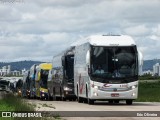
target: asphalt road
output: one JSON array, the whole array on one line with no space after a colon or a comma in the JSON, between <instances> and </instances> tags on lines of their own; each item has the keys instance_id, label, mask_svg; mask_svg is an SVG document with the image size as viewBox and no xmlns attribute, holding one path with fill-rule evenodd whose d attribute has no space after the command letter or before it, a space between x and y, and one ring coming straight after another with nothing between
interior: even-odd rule
<instances>
[{"instance_id":1,"label":"asphalt road","mask_svg":"<svg viewBox=\"0 0 160 120\"><path fill-rule=\"evenodd\" d=\"M118 104L110 104L107 102L103 101L99 101L94 104L96 105L89 105L85 103L79 103L75 101L48 101L30 100L26 100L30 103L35 105L33 106L36 106L36 110L39 111L67 111L68 113L71 114L72 112L68 112L68 111L74 111L74 113L73 117L61 117L67 120L73 120L77 119L79 120L83 119L92 120L107 120L105 119L114 120L122 120L122 119L126 120L130 119L128 120L159 120L160 118L160 117L146 116L143 114L157 114L160 116L160 103L154 102L156 103L148 102L134 102L133 105L126 105L125 102L121 102ZM104 115L103 111L105 111L107 116L110 116L108 117L99 117L99 114L102 114L102 116ZM139 113L144 115L143 117L141 116L137 116ZM158 111L158 113L157 113L153 111ZM77 111L82 111L84 112L79 112ZM113 116L117 116L118 117L113 117ZM121 117L121 116L125 116L126 117ZM89 116L91 117L85 117L87 116ZM94 116L95 117L92 117L90 116ZM96 112L97 111L99 112ZM76 116L77 115L79 116Z\"/></svg>"}]
</instances>

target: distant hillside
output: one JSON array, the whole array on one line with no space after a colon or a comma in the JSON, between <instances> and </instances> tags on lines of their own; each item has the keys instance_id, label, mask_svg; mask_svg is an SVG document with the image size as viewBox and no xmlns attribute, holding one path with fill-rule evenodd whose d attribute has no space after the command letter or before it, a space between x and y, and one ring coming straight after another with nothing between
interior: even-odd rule
<instances>
[{"instance_id":1,"label":"distant hillside","mask_svg":"<svg viewBox=\"0 0 160 120\"><path fill-rule=\"evenodd\" d=\"M157 63L160 63L160 59L155 59L151 60L144 60L143 67L143 71L148 70L153 70L153 65Z\"/></svg>"},{"instance_id":2,"label":"distant hillside","mask_svg":"<svg viewBox=\"0 0 160 120\"><path fill-rule=\"evenodd\" d=\"M18 61L16 62L10 62L6 63L4 62L0 62L0 68L2 68L4 66L11 65L11 70L21 70L25 68L26 69L30 69L30 67L34 64L39 64L43 62L37 61Z\"/></svg>"},{"instance_id":3,"label":"distant hillside","mask_svg":"<svg viewBox=\"0 0 160 120\"><path fill-rule=\"evenodd\" d=\"M43 62L37 61L19 61L17 62L7 62L9 63L0 62L0 68L7 65L11 65L11 70L21 70L25 68L28 69L34 64L39 64ZM157 63L160 63L160 59L154 59L152 60L144 60L143 67L143 71L146 70L152 70L153 69L153 65Z\"/></svg>"}]
</instances>

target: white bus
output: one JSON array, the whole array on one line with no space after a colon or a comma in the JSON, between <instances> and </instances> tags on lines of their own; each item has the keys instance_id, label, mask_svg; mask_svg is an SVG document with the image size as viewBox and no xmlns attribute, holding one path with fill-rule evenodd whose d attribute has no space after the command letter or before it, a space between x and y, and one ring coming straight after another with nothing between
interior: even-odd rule
<instances>
[{"instance_id":1,"label":"white bus","mask_svg":"<svg viewBox=\"0 0 160 120\"><path fill-rule=\"evenodd\" d=\"M106 100L112 103L112 102L119 103L120 100L126 100L126 104L131 105L133 100L137 99L138 93L138 69L139 67L142 63L142 55L138 53L136 45L134 41L130 36L122 35L114 35L110 36L106 35L95 35L81 40L76 43L75 51L74 70L74 89L79 103L83 102L83 101L88 103L89 104L94 104L94 101L99 100Z\"/></svg>"},{"instance_id":2,"label":"white bus","mask_svg":"<svg viewBox=\"0 0 160 120\"><path fill-rule=\"evenodd\" d=\"M74 93L74 79L73 81L74 75L73 76L74 66L74 46L71 46L66 50L56 56L53 57L53 61L52 61L53 66L52 71L51 70L49 75L48 82L48 86L50 90L51 95L55 101L56 100L59 98L59 99L64 101L68 99L69 100L76 100L76 97Z\"/></svg>"}]
</instances>

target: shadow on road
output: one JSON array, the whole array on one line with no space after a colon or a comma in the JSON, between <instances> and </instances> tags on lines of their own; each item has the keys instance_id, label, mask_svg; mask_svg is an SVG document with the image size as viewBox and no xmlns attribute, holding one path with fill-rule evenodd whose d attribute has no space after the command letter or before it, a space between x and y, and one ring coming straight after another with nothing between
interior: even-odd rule
<instances>
[{"instance_id":1,"label":"shadow on road","mask_svg":"<svg viewBox=\"0 0 160 120\"><path fill-rule=\"evenodd\" d=\"M150 102L133 102L133 104L132 105L128 105L124 102L116 103L109 103L106 101L97 101L93 104L99 106L101 106L107 105L108 106L123 106L121 105L125 106L123 105L130 106L160 106L160 102L159 104Z\"/></svg>"}]
</instances>

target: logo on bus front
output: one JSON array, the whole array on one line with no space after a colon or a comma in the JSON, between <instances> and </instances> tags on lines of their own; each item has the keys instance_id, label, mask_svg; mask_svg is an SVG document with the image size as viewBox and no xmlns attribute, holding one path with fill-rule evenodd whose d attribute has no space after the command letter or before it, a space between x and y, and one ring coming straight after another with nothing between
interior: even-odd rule
<instances>
[{"instance_id":1,"label":"logo on bus front","mask_svg":"<svg viewBox=\"0 0 160 120\"><path fill-rule=\"evenodd\" d=\"M113 86L108 84L106 82L103 86L104 87L108 87Z\"/></svg>"}]
</instances>

